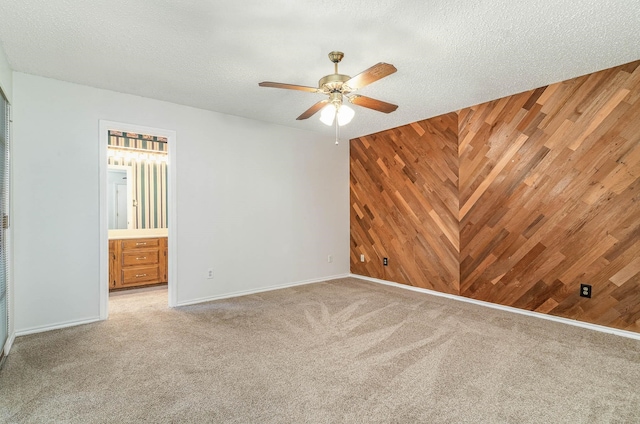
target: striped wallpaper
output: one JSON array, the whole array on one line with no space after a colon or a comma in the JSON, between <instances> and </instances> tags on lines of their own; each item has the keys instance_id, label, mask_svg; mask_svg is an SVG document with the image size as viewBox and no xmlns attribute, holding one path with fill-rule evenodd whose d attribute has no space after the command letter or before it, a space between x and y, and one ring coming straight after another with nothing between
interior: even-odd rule
<instances>
[{"instance_id":1,"label":"striped wallpaper","mask_svg":"<svg viewBox=\"0 0 640 424\"><path fill-rule=\"evenodd\" d=\"M167 163L147 160L139 160L123 157L114 157L108 156L108 165L130 166L132 170L132 181L134 206L133 229L167 228L167 215L168 211L167 198ZM109 146L131 148L160 152L167 152L166 138L113 131L109 131Z\"/></svg>"},{"instance_id":2,"label":"striped wallpaper","mask_svg":"<svg viewBox=\"0 0 640 424\"><path fill-rule=\"evenodd\" d=\"M108 145L113 146L141 149L146 150L163 152L167 152L167 140L165 137L161 137L132 133L128 133L111 130L109 132L109 140Z\"/></svg>"}]
</instances>

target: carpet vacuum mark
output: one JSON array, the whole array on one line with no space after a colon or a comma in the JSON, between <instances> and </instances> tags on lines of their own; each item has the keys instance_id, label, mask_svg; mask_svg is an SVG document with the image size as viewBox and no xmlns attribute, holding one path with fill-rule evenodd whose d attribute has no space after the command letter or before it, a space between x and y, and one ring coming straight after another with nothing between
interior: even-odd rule
<instances>
[{"instance_id":1,"label":"carpet vacuum mark","mask_svg":"<svg viewBox=\"0 0 640 424\"><path fill-rule=\"evenodd\" d=\"M110 423L115 422L192 423L362 423L457 423L472 422L509 423L546 422L565 423L640 422L640 342L556 323L354 279L347 278L173 309L167 308L166 289L113 296L110 301L110 317L107 321L17 338L0 376L0 421L10 423Z\"/></svg>"}]
</instances>

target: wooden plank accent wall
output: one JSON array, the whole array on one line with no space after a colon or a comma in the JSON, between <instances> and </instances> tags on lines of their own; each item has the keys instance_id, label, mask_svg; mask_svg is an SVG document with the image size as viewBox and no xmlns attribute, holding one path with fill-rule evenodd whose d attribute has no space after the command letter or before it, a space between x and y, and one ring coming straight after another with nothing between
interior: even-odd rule
<instances>
[{"instance_id":1,"label":"wooden plank accent wall","mask_svg":"<svg viewBox=\"0 0 640 424\"><path fill-rule=\"evenodd\" d=\"M351 141L351 272L506 305L627 330L640 332L640 61L457 111L456 156L448 156L452 140L445 136L447 149L443 151L441 133L428 130L440 117ZM404 165L427 163L430 170L445 168L460 180L442 180L422 169L416 170L423 178L420 182L410 184ZM579 297L580 282L593 285L592 299ZM449 206L457 204L456 220L450 217L451 209L431 207L438 200ZM440 217L444 226L427 221L432 210ZM447 286L445 272L415 272L416 268L446 270L450 279ZM379 266L380 256L389 256L390 267ZM459 280L450 258L458 257ZM412 128L416 125L425 129L426 139ZM358 263L360 252L367 254L367 264ZM407 206L394 192L400 192Z\"/></svg>"},{"instance_id":2,"label":"wooden plank accent wall","mask_svg":"<svg viewBox=\"0 0 640 424\"><path fill-rule=\"evenodd\" d=\"M353 140L350 145L351 211L351 271L355 273L449 293L459 293L458 162L457 144L458 118L456 112ZM389 257L389 266L382 266L382 257ZM365 254L365 262L360 262L360 254Z\"/></svg>"},{"instance_id":3,"label":"wooden plank accent wall","mask_svg":"<svg viewBox=\"0 0 640 424\"><path fill-rule=\"evenodd\" d=\"M460 162L461 295L491 302L633 331L640 331L640 158L640 62L625 65L465 109L459 112ZM593 285L592 299L579 297L580 283Z\"/></svg>"}]
</instances>

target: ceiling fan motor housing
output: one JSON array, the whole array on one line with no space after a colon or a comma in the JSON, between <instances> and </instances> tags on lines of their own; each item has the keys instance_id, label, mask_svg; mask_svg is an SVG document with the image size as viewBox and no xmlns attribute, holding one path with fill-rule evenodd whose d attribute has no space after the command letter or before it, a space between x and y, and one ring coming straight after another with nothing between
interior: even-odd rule
<instances>
[{"instance_id":1,"label":"ceiling fan motor housing","mask_svg":"<svg viewBox=\"0 0 640 424\"><path fill-rule=\"evenodd\" d=\"M319 89L325 92L329 93L337 91L344 92L343 87L343 83L349 80L351 76L340 74L330 74L320 79L318 85Z\"/></svg>"}]
</instances>

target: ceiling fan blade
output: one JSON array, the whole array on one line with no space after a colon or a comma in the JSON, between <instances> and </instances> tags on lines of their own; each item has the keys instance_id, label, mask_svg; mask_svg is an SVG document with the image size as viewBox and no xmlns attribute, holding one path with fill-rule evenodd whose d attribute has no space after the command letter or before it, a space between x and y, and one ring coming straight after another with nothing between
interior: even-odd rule
<instances>
[{"instance_id":1,"label":"ceiling fan blade","mask_svg":"<svg viewBox=\"0 0 640 424\"><path fill-rule=\"evenodd\" d=\"M299 120L302 120L307 119L322 109L325 105L329 103L329 99L325 99L325 100L320 101L315 104L308 109L298 117L295 119Z\"/></svg>"},{"instance_id":2,"label":"ceiling fan blade","mask_svg":"<svg viewBox=\"0 0 640 424\"><path fill-rule=\"evenodd\" d=\"M385 63L378 63L357 75L346 81L344 84L354 90L364 87L376 81L396 72L397 70L393 65Z\"/></svg>"},{"instance_id":3,"label":"ceiling fan blade","mask_svg":"<svg viewBox=\"0 0 640 424\"><path fill-rule=\"evenodd\" d=\"M311 92L319 92L319 89L314 87L303 86L291 84L280 83L274 82L269 82L267 81L259 83L259 86L264 87L268 87L286 89L297 90Z\"/></svg>"},{"instance_id":4,"label":"ceiling fan blade","mask_svg":"<svg viewBox=\"0 0 640 424\"><path fill-rule=\"evenodd\" d=\"M385 113L389 113L395 111L398 107L397 105L389 103L368 97L364 96L357 95L349 96L349 101L354 104L381 112Z\"/></svg>"}]
</instances>

